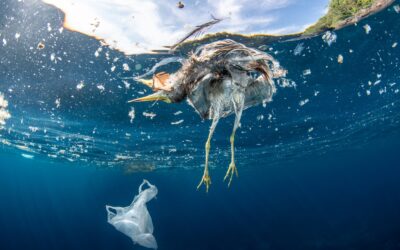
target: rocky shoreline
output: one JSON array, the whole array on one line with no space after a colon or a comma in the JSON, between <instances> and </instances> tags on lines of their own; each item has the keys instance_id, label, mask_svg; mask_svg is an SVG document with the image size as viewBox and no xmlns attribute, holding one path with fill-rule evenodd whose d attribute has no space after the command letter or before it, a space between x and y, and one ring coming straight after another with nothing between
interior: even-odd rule
<instances>
[{"instance_id":1,"label":"rocky shoreline","mask_svg":"<svg viewBox=\"0 0 400 250\"><path fill-rule=\"evenodd\" d=\"M358 22L363 19L376 13L379 12L384 9L391 5L395 0L377 0L371 7L364 9L361 10L354 16L344 20L338 23L335 29L340 29L349 25L351 25Z\"/></svg>"}]
</instances>

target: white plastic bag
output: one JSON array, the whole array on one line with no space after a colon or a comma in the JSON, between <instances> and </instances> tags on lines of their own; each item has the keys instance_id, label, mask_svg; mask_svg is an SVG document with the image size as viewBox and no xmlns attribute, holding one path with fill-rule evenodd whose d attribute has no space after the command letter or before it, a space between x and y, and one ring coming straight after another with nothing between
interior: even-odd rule
<instances>
[{"instance_id":1,"label":"white plastic bag","mask_svg":"<svg viewBox=\"0 0 400 250\"><path fill-rule=\"evenodd\" d=\"M157 188L146 180L143 180L143 183L139 187L139 194L134 199L130 206L126 207L118 207L106 206L108 223L112 224L116 229L129 237L136 243L142 246L149 248L157 249L157 243L155 238L153 235L153 226L151 217L147 209L146 204L156 196L158 192ZM144 183L148 185L147 189L143 190Z\"/></svg>"}]
</instances>

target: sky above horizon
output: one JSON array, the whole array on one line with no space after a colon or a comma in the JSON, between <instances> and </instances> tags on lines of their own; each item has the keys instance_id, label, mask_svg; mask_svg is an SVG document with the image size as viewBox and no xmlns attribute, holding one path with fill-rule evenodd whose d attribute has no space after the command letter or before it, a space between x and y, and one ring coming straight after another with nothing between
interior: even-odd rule
<instances>
[{"instance_id":1,"label":"sky above horizon","mask_svg":"<svg viewBox=\"0 0 400 250\"><path fill-rule=\"evenodd\" d=\"M103 40L112 47L130 55L135 54L147 53L152 50L157 50L176 43L197 25L210 21L212 15L218 18L224 18L224 20L205 31L206 34L224 31L232 33L247 34L254 34L258 33L278 35L300 32L315 22L326 13L329 0L260 0L256 1L246 0L193 0L183 1L185 8L178 8L176 0L59 0L41 0L56 7L65 13L64 27Z\"/></svg>"}]
</instances>

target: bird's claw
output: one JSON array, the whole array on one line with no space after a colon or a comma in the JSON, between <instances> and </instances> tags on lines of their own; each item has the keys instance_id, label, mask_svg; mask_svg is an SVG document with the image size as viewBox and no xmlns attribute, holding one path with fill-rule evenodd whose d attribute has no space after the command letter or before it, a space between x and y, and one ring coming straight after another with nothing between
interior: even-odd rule
<instances>
[{"instance_id":1,"label":"bird's claw","mask_svg":"<svg viewBox=\"0 0 400 250\"><path fill-rule=\"evenodd\" d=\"M225 176L224 179L225 182L229 176L228 188L229 187L230 187L232 180L234 175L236 175L237 178L238 176L238 172L236 166L234 162L231 162L229 166Z\"/></svg>"},{"instance_id":2,"label":"bird's claw","mask_svg":"<svg viewBox=\"0 0 400 250\"><path fill-rule=\"evenodd\" d=\"M198 190L200 188L202 184L204 184L206 188L206 192L208 192L209 188L209 187L211 184L211 179L208 173L209 172L205 172L203 175L203 176L198 186L197 187Z\"/></svg>"}]
</instances>

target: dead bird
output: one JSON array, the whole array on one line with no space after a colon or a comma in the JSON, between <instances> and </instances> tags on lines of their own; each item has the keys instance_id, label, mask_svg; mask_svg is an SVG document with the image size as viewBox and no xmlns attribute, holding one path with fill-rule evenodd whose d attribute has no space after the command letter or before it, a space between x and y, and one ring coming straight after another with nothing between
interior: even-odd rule
<instances>
[{"instance_id":1,"label":"dead bird","mask_svg":"<svg viewBox=\"0 0 400 250\"><path fill-rule=\"evenodd\" d=\"M241 115L244 109L263 103L270 102L276 91L273 78L283 77L287 73L271 55L245 46L232 40L226 39L207 44L199 47L193 52L178 71L172 74L162 72L154 75L152 79L137 79L151 88L156 92L151 95L135 99L128 102L161 101L169 103L176 103L187 99L189 104L195 109L202 119L210 119L212 122L205 146L205 164L203 176L198 186L205 185L207 192L211 183L209 172L209 154L211 138L218 123L219 119L234 113L235 117L232 133L230 137L231 149L231 162L223 180L229 179L228 186L230 186L233 176L238 176L234 154L234 143L235 133L240 124Z\"/></svg>"}]
</instances>

